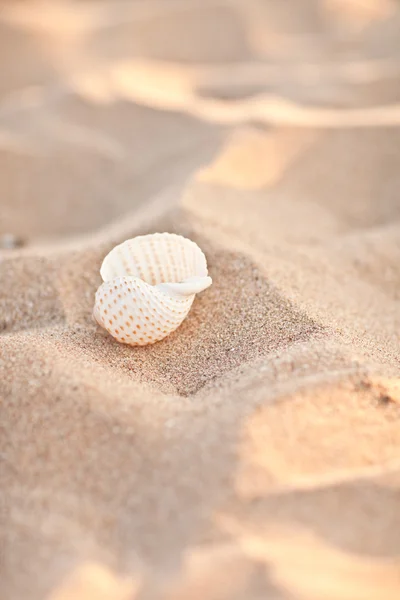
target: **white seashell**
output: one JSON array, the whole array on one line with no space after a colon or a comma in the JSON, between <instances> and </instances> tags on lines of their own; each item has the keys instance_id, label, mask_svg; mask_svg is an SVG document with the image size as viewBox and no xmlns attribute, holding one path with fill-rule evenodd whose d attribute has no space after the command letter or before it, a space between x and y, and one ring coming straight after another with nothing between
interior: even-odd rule
<instances>
[{"instance_id":1,"label":"white seashell","mask_svg":"<svg viewBox=\"0 0 400 600\"><path fill-rule=\"evenodd\" d=\"M176 234L164 233L157 233L130 239L117 246L105 257L100 272L104 282L96 292L93 315L98 324L104 328L119 342L135 346L150 344L161 340L177 329L188 314L196 293L200 292L210 286L212 281L208 275L206 259L200 248L192 241Z\"/></svg>"}]
</instances>

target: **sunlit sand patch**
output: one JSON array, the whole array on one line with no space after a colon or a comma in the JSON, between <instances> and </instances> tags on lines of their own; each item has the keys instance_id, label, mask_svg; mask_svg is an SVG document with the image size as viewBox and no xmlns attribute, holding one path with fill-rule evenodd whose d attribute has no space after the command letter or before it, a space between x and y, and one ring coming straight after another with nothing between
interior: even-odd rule
<instances>
[{"instance_id":1,"label":"sunlit sand patch","mask_svg":"<svg viewBox=\"0 0 400 600\"><path fill-rule=\"evenodd\" d=\"M394 11L396 7L396 3L392 0L323 0L322 4L324 9L329 17L334 19L340 24L345 25L357 30L360 30L370 25L374 22L388 18Z\"/></svg>"},{"instance_id":2,"label":"sunlit sand patch","mask_svg":"<svg viewBox=\"0 0 400 600\"><path fill-rule=\"evenodd\" d=\"M83 566L78 568L67 578L65 582L58 587L48 596L48 600L134 600L140 585L138 581L128 578L117 577L107 568L101 565L94 563L88 563Z\"/></svg>"},{"instance_id":3,"label":"sunlit sand patch","mask_svg":"<svg viewBox=\"0 0 400 600\"><path fill-rule=\"evenodd\" d=\"M263 123L302 127L306 126L326 128L380 127L387 125L400 124L400 104L396 103L385 106L347 108L308 106L275 94L262 93L244 99L232 101L221 99L203 97L197 90L195 73L191 72L191 78L182 77L179 67L163 69L160 65L148 63L146 68L134 61L109 70L107 74L92 78L90 85L84 74L75 80L75 91L81 90L83 94L88 93L90 98L104 98L108 100L125 99L160 110L182 111L194 117L213 123L224 125L233 125L258 121ZM103 85L106 80L108 85Z\"/></svg>"},{"instance_id":4,"label":"sunlit sand patch","mask_svg":"<svg viewBox=\"0 0 400 600\"><path fill-rule=\"evenodd\" d=\"M251 576L257 566L244 555L241 550L236 544L227 543L227 544L207 545L190 549L184 555L181 568L166 586L160 596L160 600L212 600L229 599L246 590Z\"/></svg>"},{"instance_id":5,"label":"sunlit sand patch","mask_svg":"<svg viewBox=\"0 0 400 600\"><path fill-rule=\"evenodd\" d=\"M265 131L250 128L242 130L233 135L213 164L198 173L198 180L241 189L258 189L274 185L291 165L314 141L318 134L312 130L298 130L282 127Z\"/></svg>"},{"instance_id":6,"label":"sunlit sand patch","mask_svg":"<svg viewBox=\"0 0 400 600\"><path fill-rule=\"evenodd\" d=\"M395 403L391 407L389 397L400 402L400 387L397 380L376 379L360 379L357 384L353 379L333 384L326 384L297 395L296 398L287 398L258 410L249 418L243 429L243 436L239 451L240 460L236 478L236 488L239 495L244 498L266 493L277 487L305 487L322 485L329 481L348 479L381 469L390 468L391 462L400 460L400 432L399 427L400 413ZM357 444L354 444L353 434L357 432Z\"/></svg>"},{"instance_id":7,"label":"sunlit sand patch","mask_svg":"<svg viewBox=\"0 0 400 600\"><path fill-rule=\"evenodd\" d=\"M171 97L176 99L193 98L219 99L217 95L235 98L234 90L262 90L276 84L321 85L336 83L367 83L379 80L383 77L394 77L400 73L400 63L393 58L371 58L347 60L331 63L298 60L283 67L279 62L259 63L244 61L233 63L207 63L187 64L170 61L161 61L142 58L134 58L114 61L108 65L100 65L96 68L88 69L76 69L69 79L69 85L74 91L96 97L96 89L101 90L100 97L104 95L112 100L121 96L129 99L130 95L147 92L150 100L155 101L157 97L166 98ZM240 100L242 96L257 95L255 94L240 94L236 101Z\"/></svg>"},{"instance_id":8,"label":"sunlit sand patch","mask_svg":"<svg viewBox=\"0 0 400 600\"><path fill-rule=\"evenodd\" d=\"M197 77L197 71L177 63L164 63L139 59L117 60L111 65L90 70L76 71L70 77L67 84L70 89L84 98L95 103L106 104L122 99L133 101L156 108L168 110L178 110L192 101L194 95L193 91Z\"/></svg>"},{"instance_id":9,"label":"sunlit sand patch","mask_svg":"<svg viewBox=\"0 0 400 600\"><path fill-rule=\"evenodd\" d=\"M228 516L221 516L218 521L223 529L231 534L247 557L265 564L272 581L282 589L290 593L290 597L299 600L376 600L381 597L387 600L398 600L400 593L400 583L399 572L400 558L388 560L380 559L369 559L337 550L307 530L298 527L286 528L282 526L270 527L252 527Z\"/></svg>"},{"instance_id":10,"label":"sunlit sand patch","mask_svg":"<svg viewBox=\"0 0 400 600\"><path fill-rule=\"evenodd\" d=\"M188 68L177 63L161 63L156 60L116 60L110 65L88 69L75 69L71 71L66 63L67 75L60 85L44 87L42 91L41 106L32 106L32 113L46 106L55 106L61 97L75 92L88 102L104 104L120 101L128 101L158 110L178 111L207 122L227 126L256 122L297 127L337 128L380 127L400 124L400 103L337 108L333 100L330 107L329 97L324 99L323 106L304 104L297 98L290 99L278 93L257 93L248 97L233 100L214 97L206 97L201 93L202 86L207 85L207 70L204 66ZM352 64L349 69L343 65L332 70L332 76L341 79L361 78L367 80L376 78L380 63L366 61ZM322 66L302 65L301 77L314 79ZM16 97L10 109L10 101L4 101L7 114L20 112L24 108L22 100ZM383 61L382 68L390 72L397 72L399 67L396 63ZM250 85L249 76L245 73L245 84ZM209 76L216 77L212 69ZM0 104L0 116L4 109ZM257 84L261 79L256 75ZM313 100L310 94L307 101Z\"/></svg>"}]
</instances>

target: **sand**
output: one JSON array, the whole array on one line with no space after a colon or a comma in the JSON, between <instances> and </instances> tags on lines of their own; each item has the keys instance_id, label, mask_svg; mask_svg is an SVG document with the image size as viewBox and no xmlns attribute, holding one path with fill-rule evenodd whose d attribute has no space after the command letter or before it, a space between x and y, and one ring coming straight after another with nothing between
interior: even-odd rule
<instances>
[{"instance_id":1,"label":"sand","mask_svg":"<svg viewBox=\"0 0 400 600\"><path fill-rule=\"evenodd\" d=\"M0 5L0 587L0 600L396 600L400 592L400 9L395 0L291 0L120 0L53 2L7 2ZM119 345L93 322L91 314L102 258L115 244L135 235L158 231L176 232L194 239L205 252L214 284L197 298L184 324L163 342L142 349Z\"/></svg>"}]
</instances>

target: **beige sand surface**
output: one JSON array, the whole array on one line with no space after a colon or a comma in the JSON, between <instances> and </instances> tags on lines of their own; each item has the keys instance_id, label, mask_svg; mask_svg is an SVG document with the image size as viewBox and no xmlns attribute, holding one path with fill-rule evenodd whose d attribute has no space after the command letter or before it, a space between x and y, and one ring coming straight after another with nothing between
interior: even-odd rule
<instances>
[{"instance_id":1,"label":"beige sand surface","mask_svg":"<svg viewBox=\"0 0 400 600\"><path fill-rule=\"evenodd\" d=\"M0 8L0 235L12 234L22 241L22 248L0 250L0 600L399 600L400 584L400 6L395 0L104 0L53 2L3 2ZM183 326L159 345L135 349L119 345L92 322L91 313L102 258L116 242L154 230L177 232L195 239L205 251L214 285L198 297Z\"/></svg>"}]
</instances>

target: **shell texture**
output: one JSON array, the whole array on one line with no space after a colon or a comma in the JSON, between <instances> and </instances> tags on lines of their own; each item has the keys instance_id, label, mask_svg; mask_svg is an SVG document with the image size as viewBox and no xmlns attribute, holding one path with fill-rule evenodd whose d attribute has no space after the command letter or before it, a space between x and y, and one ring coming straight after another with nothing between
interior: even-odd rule
<instances>
[{"instance_id":1,"label":"shell texture","mask_svg":"<svg viewBox=\"0 0 400 600\"><path fill-rule=\"evenodd\" d=\"M134 346L150 344L161 340L177 329L189 312L196 293L206 289L213 282L208 275L206 259L200 248L192 241L181 236L167 233L156 233L131 239L117 246L105 257L100 272L104 282L99 288L96 293L93 315L98 324L107 330L117 341Z\"/></svg>"}]
</instances>

